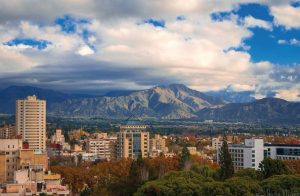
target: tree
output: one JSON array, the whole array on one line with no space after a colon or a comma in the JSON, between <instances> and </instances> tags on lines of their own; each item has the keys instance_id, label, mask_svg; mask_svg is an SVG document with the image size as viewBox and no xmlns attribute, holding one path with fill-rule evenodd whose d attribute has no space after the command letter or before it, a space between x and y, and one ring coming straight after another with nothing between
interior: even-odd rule
<instances>
[{"instance_id":1,"label":"tree","mask_svg":"<svg viewBox=\"0 0 300 196\"><path fill-rule=\"evenodd\" d=\"M205 182L209 182L213 180L209 179L206 179L201 175L191 171L180 171L176 172L172 172L165 176L161 179L153 181L148 182L141 186L138 190L134 195L137 196L149 195L153 196L164 195L181 195L185 196L194 195L202 195L202 187L204 183Z\"/></svg>"},{"instance_id":2,"label":"tree","mask_svg":"<svg viewBox=\"0 0 300 196\"><path fill-rule=\"evenodd\" d=\"M180 165L182 169L189 169L190 163L189 163L191 155L186 145L185 145L182 150L181 154L180 155Z\"/></svg>"},{"instance_id":3,"label":"tree","mask_svg":"<svg viewBox=\"0 0 300 196\"><path fill-rule=\"evenodd\" d=\"M231 156L229 152L228 147L226 135L224 135L223 139L223 143L221 147L220 154L219 153L220 159L219 163L220 165L220 177L223 181L224 180L233 176L234 172L234 169Z\"/></svg>"},{"instance_id":4,"label":"tree","mask_svg":"<svg viewBox=\"0 0 300 196\"><path fill-rule=\"evenodd\" d=\"M256 169L250 168L244 168L246 169L242 169L238 171L234 174L234 176L239 177L250 177L250 178L255 180L259 179L259 171L254 170Z\"/></svg>"},{"instance_id":5,"label":"tree","mask_svg":"<svg viewBox=\"0 0 300 196\"><path fill-rule=\"evenodd\" d=\"M280 160L276 160L269 158L267 158L263 160L259 165L261 176L264 179L268 178L274 175L288 174L292 173L291 172L285 164Z\"/></svg>"},{"instance_id":6,"label":"tree","mask_svg":"<svg viewBox=\"0 0 300 196\"><path fill-rule=\"evenodd\" d=\"M225 179L224 186L229 188L232 196L249 195L259 195L262 191L262 190L257 180L252 179L248 177L233 177L226 180Z\"/></svg>"},{"instance_id":7,"label":"tree","mask_svg":"<svg viewBox=\"0 0 300 196\"><path fill-rule=\"evenodd\" d=\"M275 175L264 180L260 183L265 195L298 195L300 191L300 176L294 175Z\"/></svg>"},{"instance_id":8,"label":"tree","mask_svg":"<svg viewBox=\"0 0 300 196\"><path fill-rule=\"evenodd\" d=\"M209 177L215 179L216 177L216 170L212 169L206 165L202 166L201 166L198 164L193 164L191 168L191 171L193 171L197 173L202 175L203 176L207 178Z\"/></svg>"},{"instance_id":9,"label":"tree","mask_svg":"<svg viewBox=\"0 0 300 196\"><path fill-rule=\"evenodd\" d=\"M284 163L294 174L300 174L300 159L296 160L285 160Z\"/></svg>"}]
</instances>

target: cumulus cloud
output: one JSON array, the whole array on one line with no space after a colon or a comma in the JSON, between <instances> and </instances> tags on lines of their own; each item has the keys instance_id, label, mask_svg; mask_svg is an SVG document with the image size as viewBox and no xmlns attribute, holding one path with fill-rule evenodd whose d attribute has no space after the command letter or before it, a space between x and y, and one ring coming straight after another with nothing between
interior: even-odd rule
<instances>
[{"instance_id":1,"label":"cumulus cloud","mask_svg":"<svg viewBox=\"0 0 300 196\"><path fill-rule=\"evenodd\" d=\"M288 0L287 2L288 3L279 5L271 6L270 11L271 9L271 13L274 17L275 22L277 25L281 25L285 27L286 29L299 28L300 28L300 7L295 7L289 4Z\"/></svg>"},{"instance_id":2,"label":"cumulus cloud","mask_svg":"<svg viewBox=\"0 0 300 196\"><path fill-rule=\"evenodd\" d=\"M286 44L291 45L300 46L300 40L293 38L294 39L286 40L278 40L277 43L283 45L281 44Z\"/></svg>"},{"instance_id":3,"label":"cumulus cloud","mask_svg":"<svg viewBox=\"0 0 300 196\"><path fill-rule=\"evenodd\" d=\"M0 80L3 87L10 84L29 84L50 88L77 90L90 92L121 88L140 89L153 86L159 84L176 83L184 83L199 90L216 90L225 88L230 84L235 91L256 90L257 94L267 92L263 90L269 86L274 90L285 87L278 78L279 72L269 61L253 62L247 50L237 50L232 48L247 48L243 41L252 36L251 27L257 27L272 31L272 24L248 15L244 20L244 25L237 24L239 18L235 15L224 21L215 21L211 19L211 13L236 9L241 4L238 0L222 1L192 0L162 1L131 0L123 2L112 0L93 1L89 0L83 2L79 0L71 1L54 0L41 2L34 0L24 1L13 0L2 2L0 9ZM51 43L42 50L22 44L8 46L3 44L17 38L43 40ZM276 8L285 5L277 2L271 5L277 24L284 24L281 16ZM64 22L71 22L71 30L61 28ZM154 25L154 21L160 21L162 25ZM246 2L261 2L263 1L250 0ZM178 21L178 16L184 19ZM291 44L297 42L289 40Z\"/></svg>"},{"instance_id":4,"label":"cumulus cloud","mask_svg":"<svg viewBox=\"0 0 300 196\"><path fill-rule=\"evenodd\" d=\"M263 20L257 19L251 16L248 16L244 18L244 25L249 28L250 27L256 27L263 28L268 30L272 30L272 24L268 22Z\"/></svg>"}]
</instances>

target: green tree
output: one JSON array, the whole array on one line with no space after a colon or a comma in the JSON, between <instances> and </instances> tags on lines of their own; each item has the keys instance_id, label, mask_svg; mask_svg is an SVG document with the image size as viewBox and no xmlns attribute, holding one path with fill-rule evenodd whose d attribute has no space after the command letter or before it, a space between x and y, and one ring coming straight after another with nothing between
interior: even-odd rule
<instances>
[{"instance_id":1,"label":"green tree","mask_svg":"<svg viewBox=\"0 0 300 196\"><path fill-rule=\"evenodd\" d=\"M263 160L259 165L261 176L264 180L265 179L274 175L288 174L292 173L291 172L288 168L281 160L277 160L269 158L267 158Z\"/></svg>"},{"instance_id":2,"label":"green tree","mask_svg":"<svg viewBox=\"0 0 300 196\"><path fill-rule=\"evenodd\" d=\"M259 195L262 191L262 190L257 180L252 179L248 177L233 177L226 180L225 179L224 186L229 188L232 196L239 196L244 195L242 196Z\"/></svg>"},{"instance_id":3,"label":"green tree","mask_svg":"<svg viewBox=\"0 0 300 196\"><path fill-rule=\"evenodd\" d=\"M219 182L213 181L215 182L209 182L204 184L201 195L218 196L231 196L230 189L228 187L224 186L224 184L223 182Z\"/></svg>"},{"instance_id":4,"label":"green tree","mask_svg":"<svg viewBox=\"0 0 300 196\"><path fill-rule=\"evenodd\" d=\"M221 147L219 156L220 158L219 164L220 164L220 177L223 181L224 180L233 176L234 172L234 169L231 156L229 152L228 147L226 135L224 135L223 139L223 143Z\"/></svg>"},{"instance_id":5,"label":"green tree","mask_svg":"<svg viewBox=\"0 0 300 196\"><path fill-rule=\"evenodd\" d=\"M191 170L192 171L196 172L196 173L200 174L205 177L207 178L209 177L215 179L217 175L216 172L216 170L212 169L206 165L202 166L196 163L192 165Z\"/></svg>"},{"instance_id":6,"label":"green tree","mask_svg":"<svg viewBox=\"0 0 300 196\"><path fill-rule=\"evenodd\" d=\"M190 159L191 155L186 145L182 148L182 151L180 155L180 165L182 169L189 169Z\"/></svg>"},{"instance_id":7,"label":"green tree","mask_svg":"<svg viewBox=\"0 0 300 196\"><path fill-rule=\"evenodd\" d=\"M298 195L300 191L300 176L294 175L276 175L266 179L261 182L261 186L263 190L265 195Z\"/></svg>"},{"instance_id":8,"label":"green tree","mask_svg":"<svg viewBox=\"0 0 300 196\"><path fill-rule=\"evenodd\" d=\"M213 181L211 179L207 179L205 178L201 175L191 171L181 171L177 172L172 172L161 179L153 181L148 182L141 186L138 190L134 195L137 196L149 195L154 196L161 196L166 195L170 196L175 195L187 196L194 195L202 195L202 187L204 183L205 182L209 182Z\"/></svg>"},{"instance_id":9,"label":"green tree","mask_svg":"<svg viewBox=\"0 0 300 196\"><path fill-rule=\"evenodd\" d=\"M233 175L236 177L250 177L250 178L255 180L259 179L259 171L254 170L256 169L250 168L244 168L246 169L242 169L238 171Z\"/></svg>"}]
</instances>

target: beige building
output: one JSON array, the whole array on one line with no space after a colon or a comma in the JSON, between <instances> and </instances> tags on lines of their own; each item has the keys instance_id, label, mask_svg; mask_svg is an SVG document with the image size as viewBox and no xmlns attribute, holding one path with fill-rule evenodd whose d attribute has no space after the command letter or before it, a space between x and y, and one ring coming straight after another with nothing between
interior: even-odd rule
<instances>
[{"instance_id":1,"label":"beige building","mask_svg":"<svg viewBox=\"0 0 300 196\"><path fill-rule=\"evenodd\" d=\"M81 140L85 138L90 136L91 135L87 132L81 129L77 129L79 130L73 130L69 132L68 133L70 140Z\"/></svg>"},{"instance_id":2,"label":"beige building","mask_svg":"<svg viewBox=\"0 0 300 196\"><path fill-rule=\"evenodd\" d=\"M34 94L33 96L29 96L23 100L17 100L16 105L16 126L18 134L22 136L23 141L27 141L29 144L29 149L46 150L46 100L38 100Z\"/></svg>"},{"instance_id":3,"label":"beige building","mask_svg":"<svg viewBox=\"0 0 300 196\"><path fill-rule=\"evenodd\" d=\"M19 156L19 152L22 147L22 143L21 139L0 139L0 183L13 181L14 177L14 173L18 166Z\"/></svg>"},{"instance_id":4,"label":"beige building","mask_svg":"<svg viewBox=\"0 0 300 196\"><path fill-rule=\"evenodd\" d=\"M151 157L155 157L160 155L160 153L164 153L164 154L168 152L168 148L166 146L166 139L157 134L156 135L155 133L154 138L150 139L150 155Z\"/></svg>"},{"instance_id":5,"label":"beige building","mask_svg":"<svg viewBox=\"0 0 300 196\"><path fill-rule=\"evenodd\" d=\"M149 136L149 132L146 131L146 126L144 125L125 125L120 127L120 131L117 136L117 157L118 159L123 158L131 158L135 159L140 155L143 157L148 157L149 155L150 143Z\"/></svg>"},{"instance_id":6,"label":"beige building","mask_svg":"<svg viewBox=\"0 0 300 196\"><path fill-rule=\"evenodd\" d=\"M5 125L1 127L0 128L0 139L10 139L17 138L16 127L11 125Z\"/></svg>"},{"instance_id":7,"label":"beige building","mask_svg":"<svg viewBox=\"0 0 300 196\"><path fill-rule=\"evenodd\" d=\"M105 159L110 160L115 158L115 146L117 139L116 137L110 137L106 135L108 134L102 134L104 135L97 134L97 137L92 139L88 139L86 145L88 154L89 153L90 153L94 154L96 158L101 159ZM99 137L100 136L102 137Z\"/></svg>"},{"instance_id":8,"label":"beige building","mask_svg":"<svg viewBox=\"0 0 300 196\"><path fill-rule=\"evenodd\" d=\"M64 144L65 142L65 138L63 134L62 135L62 130L60 129L56 129L55 133L51 138L51 143L58 144Z\"/></svg>"}]
</instances>

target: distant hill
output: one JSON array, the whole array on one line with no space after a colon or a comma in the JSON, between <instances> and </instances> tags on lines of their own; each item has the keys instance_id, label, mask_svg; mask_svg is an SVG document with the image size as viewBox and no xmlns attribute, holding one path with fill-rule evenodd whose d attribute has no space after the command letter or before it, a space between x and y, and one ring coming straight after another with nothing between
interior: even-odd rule
<instances>
[{"instance_id":1,"label":"distant hill","mask_svg":"<svg viewBox=\"0 0 300 196\"><path fill-rule=\"evenodd\" d=\"M0 91L0 113L6 113L15 114L15 103L16 99L20 99L34 94L40 99L45 99L47 102L47 114L53 116L80 117L124 118L134 117L145 118L170 119L185 119L210 120L226 122L244 122L281 123L285 124L294 123L300 124L300 103L289 102L281 99L273 98L268 98L252 101L245 103L229 103L227 98L225 101L222 97L213 96L191 89L184 85L180 84L173 84L165 86L159 86L145 90L127 91L116 91L108 93L104 96L76 95L64 93L56 91L27 86L13 86Z\"/></svg>"},{"instance_id":2,"label":"distant hill","mask_svg":"<svg viewBox=\"0 0 300 196\"><path fill-rule=\"evenodd\" d=\"M205 94L191 89L181 84L174 84L166 86L158 86L150 89L130 92L115 95L115 93L108 96L79 99L73 99L67 100L61 103L55 104L51 108L51 114L73 116L98 116L108 118L126 118L131 116L142 117L152 117L166 119L185 119L195 117L197 117L196 113L200 110L207 107L219 107L224 105L225 103L222 99L211 96Z\"/></svg>"},{"instance_id":3,"label":"distant hill","mask_svg":"<svg viewBox=\"0 0 300 196\"><path fill-rule=\"evenodd\" d=\"M231 103L219 108L206 108L198 112L199 119L209 119L217 121L236 122L253 122L262 123L260 122L267 123L281 123L286 124L293 123L300 124L300 103L289 102L281 99L275 98L266 98L259 100L248 103Z\"/></svg>"},{"instance_id":4,"label":"distant hill","mask_svg":"<svg viewBox=\"0 0 300 196\"><path fill-rule=\"evenodd\" d=\"M253 91L242 91L238 92L228 89L223 89L225 90L216 91L212 91L204 92L207 94L216 97L222 98L222 99L231 103L244 103L251 102L255 100L254 93Z\"/></svg>"},{"instance_id":5,"label":"distant hill","mask_svg":"<svg viewBox=\"0 0 300 196\"><path fill-rule=\"evenodd\" d=\"M72 95L64 93L57 91L28 86L12 86L0 91L0 113L4 113L13 114L15 113L15 110L16 100L25 98L30 95L35 95L40 99L45 99L47 102L47 108L54 103L62 102L69 99L76 98L84 97L85 96L77 95Z\"/></svg>"}]
</instances>

